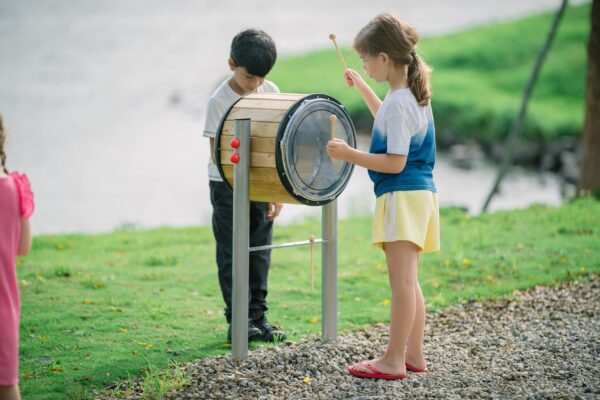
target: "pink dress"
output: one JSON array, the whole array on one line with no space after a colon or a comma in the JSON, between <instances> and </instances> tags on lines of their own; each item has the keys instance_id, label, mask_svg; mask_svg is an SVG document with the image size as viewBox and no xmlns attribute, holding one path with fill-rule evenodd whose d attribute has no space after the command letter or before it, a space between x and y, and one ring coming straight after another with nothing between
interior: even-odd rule
<instances>
[{"instance_id":1,"label":"pink dress","mask_svg":"<svg viewBox=\"0 0 600 400\"><path fill-rule=\"evenodd\" d=\"M29 216L33 210L33 200L26 177L14 173L9 176L0 177L0 386L11 386L18 383L18 349L20 308L18 286L16 271L16 258L19 244L21 229L21 216Z\"/></svg>"}]
</instances>

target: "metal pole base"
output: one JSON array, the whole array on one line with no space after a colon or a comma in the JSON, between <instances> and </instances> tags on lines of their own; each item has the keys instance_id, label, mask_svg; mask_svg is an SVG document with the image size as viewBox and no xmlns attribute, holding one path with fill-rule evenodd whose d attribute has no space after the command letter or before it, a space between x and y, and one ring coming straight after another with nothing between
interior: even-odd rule
<instances>
[{"instance_id":1,"label":"metal pole base","mask_svg":"<svg viewBox=\"0 0 600 400\"><path fill-rule=\"evenodd\" d=\"M248 348L248 307L249 285L249 215L250 211L249 194L249 167L250 145L250 133L251 123L250 119L236 119L234 123L235 135L241 142L238 150L239 160L234 166L233 220L233 235L232 292L232 358L236 360L242 360L247 358Z\"/></svg>"},{"instance_id":2,"label":"metal pole base","mask_svg":"<svg viewBox=\"0 0 600 400\"><path fill-rule=\"evenodd\" d=\"M322 236L323 240L322 251L322 342L337 341L337 199L322 207Z\"/></svg>"}]
</instances>

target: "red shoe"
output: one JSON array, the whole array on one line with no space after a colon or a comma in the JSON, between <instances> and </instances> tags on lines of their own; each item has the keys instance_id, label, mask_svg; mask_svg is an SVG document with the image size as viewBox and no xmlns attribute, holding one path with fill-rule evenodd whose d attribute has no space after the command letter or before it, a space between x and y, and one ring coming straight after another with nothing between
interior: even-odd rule
<instances>
[{"instance_id":1,"label":"red shoe","mask_svg":"<svg viewBox=\"0 0 600 400\"><path fill-rule=\"evenodd\" d=\"M408 378L408 374L390 374L384 373L380 371L371 365L369 361L363 361L358 363L370 371L366 372L356 369L353 365L348 368L349 373L356 377L378 379L395 380Z\"/></svg>"},{"instance_id":2,"label":"red shoe","mask_svg":"<svg viewBox=\"0 0 600 400\"><path fill-rule=\"evenodd\" d=\"M427 369L421 369L417 368L412 365L408 363L405 364L407 370L416 373L430 373L431 371Z\"/></svg>"}]
</instances>

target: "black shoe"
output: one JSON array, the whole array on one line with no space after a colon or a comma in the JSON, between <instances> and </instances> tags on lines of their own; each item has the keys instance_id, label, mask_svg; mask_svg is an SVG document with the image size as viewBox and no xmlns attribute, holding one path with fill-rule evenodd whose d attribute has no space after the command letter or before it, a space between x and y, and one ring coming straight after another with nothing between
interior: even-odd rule
<instances>
[{"instance_id":1,"label":"black shoe","mask_svg":"<svg viewBox=\"0 0 600 400\"><path fill-rule=\"evenodd\" d=\"M258 328L250 321L249 320L248 327L248 341L256 340L261 338L262 336L262 331ZM232 325L230 324L228 328L227 339L228 343L231 343L232 339Z\"/></svg>"},{"instance_id":2,"label":"black shoe","mask_svg":"<svg viewBox=\"0 0 600 400\"><path fill-rule=\"evenodd\" d=\"M261 331L262 335L259 339L266 342L274 342L276 341L281 342L286 340L286 335L283 331L272 325L267 321L265 317L254 320L250 320L252 324Z\"/></svg>"}]
</instances>

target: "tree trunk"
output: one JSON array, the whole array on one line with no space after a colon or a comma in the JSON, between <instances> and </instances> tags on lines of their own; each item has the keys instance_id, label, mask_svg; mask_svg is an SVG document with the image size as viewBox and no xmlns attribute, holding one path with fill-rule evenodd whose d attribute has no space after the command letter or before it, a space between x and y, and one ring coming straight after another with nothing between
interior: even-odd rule
<instances>
[{"instance_id":1,"label":"tree trunk","mask_svg":"<svg viewBox=\"0 0 600 400\"><path fill-rule=\"evenodd\" d=\"M498 192L502 181L512 165L513 159L516 152L518 139L520 134L521 128L525 119L529 99L535 85L545 58L556 35L557 30L568 4L568 0L562 0L561 5L556 13L549 32L543 45L537 56L530 76L524 90L521 101L518 113L512 123L506 139L506 146L507 150L505 153L497 174L494 184L485 201L482 209L482 213L486 212L493 198Z\"/></svg>"},{"instance_id":2,"label":"tree trunk","mask_svg":"<svg viewBox=\"0 0 600 400\"><path fill-rule=\"evenodd\" d=\"M600 0L594 0L592 5L591 20L591 28L588 49L588 64L586 94L586 110L584 127L582 141L582 160L580 180L578 185L580 190L589 191L600 191Z\"/></svg>"}]
</instances>

